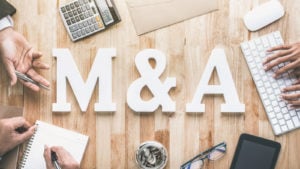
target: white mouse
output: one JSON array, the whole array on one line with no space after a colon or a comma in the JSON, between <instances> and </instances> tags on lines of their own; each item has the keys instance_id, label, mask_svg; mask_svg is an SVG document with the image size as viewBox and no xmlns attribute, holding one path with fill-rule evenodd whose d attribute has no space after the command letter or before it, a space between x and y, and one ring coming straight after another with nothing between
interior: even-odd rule
<instances>
[{"instance_id":1,"label":"white mouse","mask_svg":"<svg viewBox=\"0 0 300 169\"><path fill-rule=\"evenodd\" d=\"M271 0L258 6L254 8L250 11L244 16L244 22L247 28L251 31L255 31L260 29L264 27L281 18L284 14L284 9L280 2L277 0Z\"/></svg>"}]
</instances>

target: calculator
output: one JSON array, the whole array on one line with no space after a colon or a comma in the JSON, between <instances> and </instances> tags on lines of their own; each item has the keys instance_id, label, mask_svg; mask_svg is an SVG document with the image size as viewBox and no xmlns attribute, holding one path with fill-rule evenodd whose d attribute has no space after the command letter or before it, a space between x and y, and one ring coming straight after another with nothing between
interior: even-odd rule
<instances>
[{"instance_id":1,"label":"calculator","mask_svg":"<svg viewBox=\"0 0 300 169\"><path fill-rule=\"evenodd\" d=\"M72 41L76 41L96 33L102 31L111 26L121 21L119 14L113 0L76 0L63 5L59 9L63 22Z\"/></svg>"}]
</instances>

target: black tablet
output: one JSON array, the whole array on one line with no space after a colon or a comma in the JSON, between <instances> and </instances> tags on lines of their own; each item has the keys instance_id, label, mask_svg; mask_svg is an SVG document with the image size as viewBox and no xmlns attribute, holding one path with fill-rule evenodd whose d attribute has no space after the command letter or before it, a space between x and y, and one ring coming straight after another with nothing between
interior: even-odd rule
<instances>
[{"instance_id":1,"label":"black tablet","mask_svg":"<svg viewBox=\"0 0 300 169\"><path fill-rule=\"evenodd\" d=\"M255 136L247 134L242 134L239 139L239 140L230 169L274 169L277 161L281 146L280 143Z\"/></svg>"}]
</instances>

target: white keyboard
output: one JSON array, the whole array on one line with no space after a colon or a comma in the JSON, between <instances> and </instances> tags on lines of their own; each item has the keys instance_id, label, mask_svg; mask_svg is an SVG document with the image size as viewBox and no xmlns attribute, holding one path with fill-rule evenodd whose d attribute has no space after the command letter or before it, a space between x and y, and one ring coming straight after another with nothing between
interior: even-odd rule
<instances>
[{"instance_id":1,"label":"white keyboard","mask_svg":"<svg viewBox=\"0 0 300 169\"><path fill-rule=\"evenodd\" d=\"M249 68L259 94L272 127L275 135L279 135L295 129L300 127L300 109L293 109L289 108L285 101L280 98L281 93L281 89L292 84L296 79L292 74L288 73L283 74L280 78L276 79L273 78L274 71L285 65L286 64L281 64L266 72L263 68L262 64L263 60L267 55L266 50L272 47L280 45L284 43L281 36L279 31L271 33L249 41L241 43L241 48L243 52L244 56Z\"/></svg>"}]
</instances>

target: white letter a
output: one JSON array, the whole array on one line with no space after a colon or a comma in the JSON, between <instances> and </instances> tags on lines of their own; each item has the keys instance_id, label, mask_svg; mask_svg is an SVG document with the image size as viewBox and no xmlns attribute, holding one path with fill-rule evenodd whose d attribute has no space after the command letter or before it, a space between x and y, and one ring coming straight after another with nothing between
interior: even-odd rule
<instances>
[{"instance_id":1,"label":"white letter a","mask_svg":"<svg viewBox=\"0 0 300 169\"><path fill-rule=\"evenodd\" d=\"M199 84L195 95L191 103L186 104L186 112L190 112L194 113L199 112L205 112L205 105L201 103L204 94L223 94L225 99L225 104L221 104L221 112L245 112L245 104L240 103L235 86L233 81L224 50L215 48L212 52ZM213 72L214 68L216 68L217 73L220 80L220 85L208 85L211 76Z\"/></svg>"}]
</instances>

